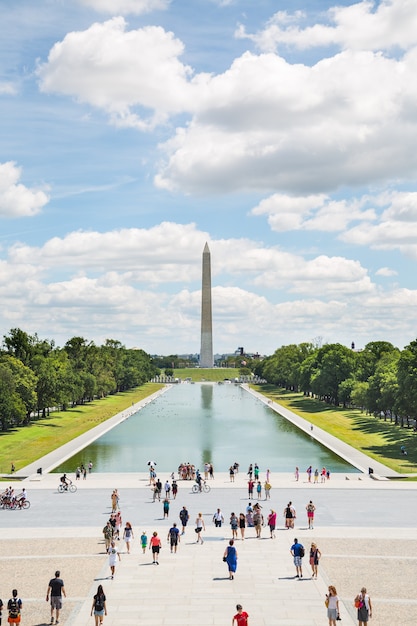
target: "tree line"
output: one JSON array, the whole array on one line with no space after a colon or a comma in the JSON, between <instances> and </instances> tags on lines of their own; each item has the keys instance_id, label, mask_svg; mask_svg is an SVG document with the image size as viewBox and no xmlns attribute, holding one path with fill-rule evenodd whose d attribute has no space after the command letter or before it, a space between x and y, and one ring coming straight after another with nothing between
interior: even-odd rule
<instances>
[{"instance_id":1,"label":"tree line","mask_svg":"<svg viewBox=\"0 0 417 626\"><path fill-rule=\"evenodd\" d=\"M338 343L317 347L310 343L293 344L280 347L275 353L255 365L254 372L273 384L290 390L299 391L335 406L355 407L372 414L392 420L402 425L415 426L417 415L417 340L400 350L387 341L377 341L368 343L362 351L356 351Z\"/></svg>"},{"instance_id":2,"label":"tree line","mask_svg":"<svg viewBox=\"0 0 417 626\"><path fill-rule=\"evenodd\" d=\"M146 382L159 373L150 356L141 349L128 349L117 340L107 339L103 345L98 346L82 337L74 337L67 342L63 348L56 347L53 340L40 340L36 334L30 335L17 327L4 336L0 354L0 429L4 431L13 426L29 424L31 420L47 414L50 408L54 407L62 410L99 398L136 387Z\"/></svg>"}]
</instances>

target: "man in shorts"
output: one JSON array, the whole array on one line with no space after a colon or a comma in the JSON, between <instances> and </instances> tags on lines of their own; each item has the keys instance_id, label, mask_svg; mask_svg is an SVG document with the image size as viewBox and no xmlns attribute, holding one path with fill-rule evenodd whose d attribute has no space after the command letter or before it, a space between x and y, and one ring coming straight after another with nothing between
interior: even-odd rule
<instances>
[{"instance_id":1,"label":"man in shorts","mask_svg":"<svg viewBox=\"0 0 417 626\"><path fill-rule=\"evenodd\" d=\"M176 553L178 544L180 542L179 529L177 528L177 524L174 522L172 527L169 529L168 534L167 540L170 542L170 551Z\"/></svg>"},{"instance_id":2,"label":"man in shorts","mask_svg":"<svg viewBox=\"0 0 417 626\"><path fill-rule=\"evenodd\" d=\"M302 544L298 542L298 538L294 538L294 543L291 547L290 551L293 557L294 563L296 570L296 578L303 578L302 567L302 560L304 553L304 548Z\"/></svg>"},{"instance_id":3,"label":"man in shorts","mask_svg":"<svg viewBox=\"0 0 417 626\"><path fill-rule=\"evenodd\" d=\"M56 614L55 624L59 624L59 614L62 607L62 596L63 594L66 598L66 594L63 580L60 577L60 572L58 569L55 573L55 578L51 579L48 585L46 597L46 601L48 602L50 597L51 611L51 619L50 623L54 625L54 609Z\"/></svg>"}]
</instances>

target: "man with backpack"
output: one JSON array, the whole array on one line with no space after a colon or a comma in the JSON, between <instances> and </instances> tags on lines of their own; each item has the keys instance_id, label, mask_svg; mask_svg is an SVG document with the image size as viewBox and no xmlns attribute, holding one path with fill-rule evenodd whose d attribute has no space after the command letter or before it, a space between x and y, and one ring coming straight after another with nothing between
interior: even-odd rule
<instances>
[{"instance_id":1,"label":"man with backpack","mask_svg":"<svg viewBox=\"0 0 417 626\"><path fill-rule=\"evenodd\" d=\"M60 572L58 569L55 573L55 578L51 579L49 582L46 595L46 601L48 602L50 596L51 612L51 619L50 623L53 624L54 622L54 610L56 611L56 615L55 624L59 624L59 613L62 608L62 596L63 594L66 598L66 594L63 580L60 577Z\"/></svg>"},{"instance_id":2,"label":"man with backpack","mask_svg":"<svg viewBox=\"0 0 417 626\"><path fill-rule=\"evenodd\" d=\"M302 567L302 559L305 554L305 550L303 544L299 543L297 538L295 538L294 543L291 547L290 551L292 555L294 560L294 564L296 568L296 578L303 578Z\"/></svg>"},{"instance_id":3,"label":"man with backpack","mask_svg":"<svg viewBox=\"0 0 417 626\"><path fill-rule=\"evenodd\" d=\"M13 598L9 599L7 607L8 611L8 622L12 624L19 624L21 619L21 614L22 602L20 598L18 598L18 593L16 589L12 589L12 597Z\"/></svg>"},{"instance_id":4,"label":"man with backpack","mask_svg":"<svg viewBox=\"0 0 417 626\"><path fill-rule=\"evenodd\" d=\"M177 528L177 524L174 522L172 527L169 530L167 539L170 543L170 551L176 553L178 544L180 542L179 529Z\"/></svg>"}]
</instances>

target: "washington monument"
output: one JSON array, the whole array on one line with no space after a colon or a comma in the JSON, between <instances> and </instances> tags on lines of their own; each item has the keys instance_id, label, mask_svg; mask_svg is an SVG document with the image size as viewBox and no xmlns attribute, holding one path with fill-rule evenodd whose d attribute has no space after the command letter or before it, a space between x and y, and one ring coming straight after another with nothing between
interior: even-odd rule
<instances>
[{"instance_id":1,"label":"washington monument","mask_svg":"<svg viewBox=\"0 0 417 626\"><path fill-rule=\"evenodd\" d=\"M210 250L206 242L202 256L202 295L201 318L201 338L200 361L200 367L205 368L213 368L212 326L212 314L211 291L211 263Z\"/></svg>"}]
</instances>

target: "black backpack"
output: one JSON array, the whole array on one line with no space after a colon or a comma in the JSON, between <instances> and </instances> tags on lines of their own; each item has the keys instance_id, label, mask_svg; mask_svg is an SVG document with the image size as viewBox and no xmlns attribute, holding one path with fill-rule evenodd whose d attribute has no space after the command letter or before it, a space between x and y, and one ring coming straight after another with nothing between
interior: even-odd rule
<instances>
[{"instance_id":1,"label":"black backpack","mask_svg":"<svg viewBox=\"0 0 417 626\"><path fill-rule=\"evenodd\" d=\"M104 601L103 596L102 594L95 596L95 609L96 611L100 611L104 610Z\"/></svg>"},{"instance_id":2,"label":"black backpack","mask_svg":"<svg viewBox=\"0 0 417 626\"><path fill-rule=\"evenodd\" d=\"M19 603L17 598L11 598L8 603L8 605L9 617L15 619L19 617L20 613Z\"/></svg>"}]
</instances>

